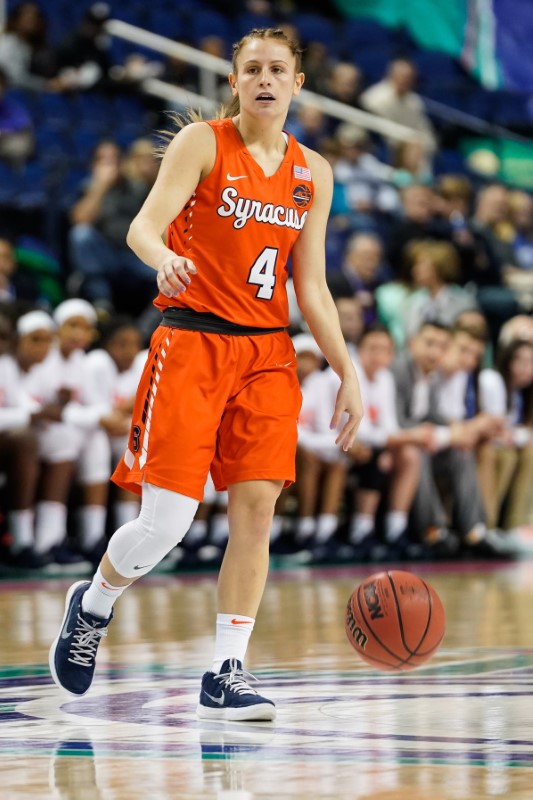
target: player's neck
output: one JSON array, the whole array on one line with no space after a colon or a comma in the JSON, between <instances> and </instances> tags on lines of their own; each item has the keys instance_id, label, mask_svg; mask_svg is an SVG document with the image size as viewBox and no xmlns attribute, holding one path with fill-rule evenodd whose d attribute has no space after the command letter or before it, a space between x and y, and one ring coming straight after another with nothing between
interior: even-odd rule
<instances>
[{"instance_id":1,"label":"player's neck","mask_svg":"<svg viewBox=\"0 0 533 800\"><path fill-rule=\"evenodd\" d=\"M284 154L286 148L286 144L282 136L283 124L284 120L280 119L264 121L253 119L248 117L244 118L240 115L233 120L246 147L250 150L256 148L267 154L279 153Z\"/></svg>"}]
</instances>

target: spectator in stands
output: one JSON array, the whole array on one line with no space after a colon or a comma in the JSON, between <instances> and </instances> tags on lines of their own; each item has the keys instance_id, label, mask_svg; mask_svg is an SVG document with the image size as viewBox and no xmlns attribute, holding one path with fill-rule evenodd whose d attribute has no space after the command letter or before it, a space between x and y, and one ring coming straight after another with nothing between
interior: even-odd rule
<instances>
[{"instance_id":1,"label":"spectator in stands","mask_svg":"<svg viewBox=\"0 0 533 800\"><path fill-rule=\"evenodd\" d=\"M16 301L32 303L37 300L38 294L38 288L29 276L18 270L15 246L8 240L0 237L0 302L5 303L12 303Z\"/></svg>"},{"instance_id":2,"label":"spectator in stands","mask_svg":"<svg viewBox=\"0 0 533 800\"><path fill-rule=\"evenodd\" d=\"M507 346L516 340L533 341L533 319L530 315L520 314L508 320L501 328L498 341L498 346L502 348Z\"/></svg>"},{"instance_id":3,"label":"spectator in stands","mask_svg":"<svg viewBox=\"0 0 533 800\"><path fill-rule=\"evenodd\" d=\"M524 191L515 191L510 193L509 198L509 203L510 221L514 230L511 244L516 265L522 270L533 270L533 197L528 193Z\"/></svg>"},{"instance_id":4,"label":"spectator in stands","mask_svg":"<svg viewBox=\"0 0 533 800\"><path fill-rule=\"evenodd\" d=\"M329 95L328 75L332 72L332 67L327 47L324 43L316 41L310 41L304 51L302 69L305 75L305 86L307 90L324 95Z\"/></svg>"},{"instance_id":5,"label":"spectator in stands","mask_svg":"<svg viewBox=\"0 0 533 800\"><path fill-rule=\"evenodd\" d=\"M376 229L378 222L376 215L392 213L399 210L399 200L397 190L392 186L393 168L379 161L370 151L370 138L365 130L350 123L341 123L337 129L335 136L341 147L340 157L334 167L334 180L344 186L346 212L349 216L352 228L357 229Z\"/></svg>"},{"instance_id":6,"label":"spectator in stands","mask_svg":"<svg viewBox=\"0 0 533 800\"><path fill-rule=\"evenodd\" d=\"M481 450L479 461L480 477L489 524L495 526L501 523L504 529L509 530L529 523L533 506L531 488L533 481L533 341L517 339L500 350L496 369L483 370L479 377L479 401L481 409L489 414L498 415L505 419L505 430Z\"/></svg>"},{"instance_id":7,"label":"spectator in stands","mask_svg":"<svg viewBox=\"0 0 533 800\"><path fill-rule=\"evenodd\" d=\"M431 187L418 184L412 184L403 188L401 192L401 213L393 223L388 234L388 247L387 260L394 276L401 277L404 251L405 246L413 240L430 239L450 239L449 226L437 218L435 211L435 194Z\"/></svg>"},{"instance_id":8,"label":"spectator in stands","mask_svg":"<svg viewBox=\"0 0 533 800\"><path fill-rule=\"evenodd\" d=\"M448 519L437 483L446 482L452 501L452 521L461 538L463 548L468 554L488 556L497 552L492 533L488 534L473 450L478 438L469 426L461 422L449 423L439 412L438 399L439 370L450 343L450 329L436 322L424 322L409 344L409 348L397 356L392 366L396 387L396 399L399 424L403 428L415 427L425 422L433 425L433 443L424 454L418 489L413 506L413 516L417 529L421 531L425 542L439 542L444 546L449 540Z\"/></svg>"},{"instance_id":9,"label":"spectator in stands","mask_svg":"<svg viewBox=\"0 0 533 800\"><path fill-rule=\"evenodd\" d=\"M113 143L106 141L98 145L93 156L89 181L79 200L72 207L70 216L73 226L69 234L70 253L79 288L84 296L96 306L108 310L112 309L116 301L128 302L137 314L157 292L154 271L138 259L126 245L126 235L131 221L141 207L156 177L158 164L154 157L152 142L147 139L138 139L131 145L125 159L121 161L119 148Z\"/></svg>"},{"instance_id":10,"label":"spectator in stands","mask_svg":"<svg viewBox=\"0 0 533 800\"><path fill-rule=\"evenodd\" d=\"M105 24L111 16L111 8L106 2L96 2L85 10L78 25L67 34L56 50L56 62L60 79L72 90L85 90L93 88L105 89L109 82L109 74L111 66L110 50L111 42L105 31Z\"/></svg>"},{"instance_id":11,"label":"spectator in stands","mask_svg":"<svg viewBox=\"0 0 533 800\"><path fill-rule=\"evenodd\" d=\"M491 283L488 253L483 238L476 233L471 223L471 206L474 194L472 185L467 176L448 174L440 176L437 182L435 200L438 215L444 220L449 228L449 237L457 249L461 260L460 283L464 284L473 283L477 285Z\"/></svg>"},{"instance_id":12,"label":"spectator in stands","mask_svg":"<svg viewBox=\"0 0 533 800\"><path fill-rule=\"evenodd\" d=\"M488 329L483 320L480 325L479 319L469 319L468 313L462 313L456 320L451 330L450 344L441 362L439 379L436 391L438 412L448 423L465 422L464 429L472 434L471 445L478 448L485 442L501 433L503 422L503 415L492 415L481 411L479 403L478 378L487 343Z\"/></svg>"},{"instance_id":13,"label":"spectator in stands","mask_svg":"<svg viewBox=\"0 0 533 800\"><path fill-rule=\"evenodd\" d=\"M34 149L33 124L30 113L22 103L9 95L7 74L4 69L0 67L0 159L13 165L18 166L26 162L33 153Z\"/></svg>"},{"instance_id":14,"label":"spectator in stands","mask_svg":"<svg viewBox=\"0 0 533 800\"><path fill-rule=\"evenodd\" d=\"M430 240L414 241L407 248L407 258L410 264L411 279L414 290L406 300L403 308L405 337L409 338L418 330L423 321L436 320L448 326L452 325L456 317L463 311L477 308L477 303L472 293L460 287L457 282L459 278L459 259L456 249L450 242Z\"/></svg>"},{"instance_id":15,"label":"spectator in stands","mask_svg":"<svg viewBox=\"0 0 533 800\"><path fill-rule=\"evenodd\" d=\"M420 184L428 184L432 183L433 177L432 171L429 167L425 149L423 143L417 140L400 142L395 149L393 161L394 170L393 179L395 184L399 187L409 185L413 183Z\"/></svg>"},{"instance_id":16,"label":"spectator in stands","mask_svg":"<svg viewBox=\"0 0 533 800\"><path fill-rule=\"evenodd\" d=\"M436 138L430 121L426 114L423 103L419 95L414 92L417 76L416 69L412 62L404 58L398 58L389 63L385 77L381 81L365 90L361 96L361 104L366 110L412 129L421 135L421 140L424 145L429 163L437 145ZM397 140L389 139L389 145L393 153L398 144Z\"/></svg>"},{"instance_id":17,"label":"spectator in stands","mask_svg":"<svg viewBox=\"0 0 533 800\"><path fill-rule=\"evenodd\" d=\"M304 105L299 105L287 128L298 140L306 146L316 150L320 150L322 140L326 137L327 131L327 125L326 116L319 107Z\"/></svg>"},{"instance_id":18,"label":"spectator in stands","mask_svg":"<svg viewBox=\"0 0 533 800\"><path fill-rule=\"evenodd\" d=\"M353 360L356 355L358 341L364 326L363 317L363 309L357 297L351 293L346 296L340 296L334 297L334 300L338 315L341 328L345 342Z\"/></svg>"},{"instance_id":19,"label":"spectator in stands","mask_svg":"<svg viewBox=\"0 0 533 800\"><path fill-rule=\"evenodd\" d=\"M55 57L47 45L47 32L46 19L38 3L24 1L13 7L8 15L5 32L0 35L0 65L7 75L11 86L15 88L39 91L59 91L65 88L61 80L56 77Z\"/></svg>"},{"instance_id":20,"label":"spectator in stands","mask_svg":"<svg viewBox=\"0 0 533 800\"><path fill-rule=\"evenodd\" d=\"M333 296L347 296L352 294L357 297L363 310L364 324L368 325L376 321L375 289L387 279L388 272L383 262L383 249L381 241L377 236L371 233L356 233L350 238L346 247L341 270L327 272L327 282Z\"/></svg>"},{"instance_id":21,"label":"spectator in stands","mask_svg":"<svg viewBox=\"0 0 533 800\"><path fill-rule=\"evenodd\" d=\"M344 104L357 108L361 108L360 95L361 97L362 76L361 72L357 66L350 62L339 62L333 66L328 76L325 94L332 99Z\"/></svg>"},{"instance_id":22,"label":"spectator in stands","mask_svg":"<svg viewBox=\"0 0 533 800\"><path fill-rule=\"evenodd\" d=\"M486 252L486 278L478 293L479 304L487 317L491 331L493 342L496 341L500 327L507 320L520 312L520 305L513 291L505 285L506 276L512 274L517 267L512 245L514 231L509 219L509 192L505 187L498 184L492 184L481 189L477 196L476 206L471 227L484 244Z\"/></svg>"},{"instance_id":23,"label":"spectator in stands","mask_svg":"<svg viewBox=\"0 0 533 800\"><path fill-rule=\"evenodd\" d=\"M365 411L365 420L358 431L357 442L370 450L370 458L362 464L360 454L355 450L356 464L354 470L358 480L353 515L350 523L349 540L354 547L352 557L359 561L377 557L376 516L382 499L386 494L384 530L388 558L401 558L410 553L412 544L408 532L408 517L418 484L421 461L420 447L428 448L432 440L431 427L424 424L401 430L397 420L394 379L389 369L394 356L394 348L391 336L385 327L379 323L366 328L362 333L358 347L357 365Z\"/></svg>"}]
</instances>

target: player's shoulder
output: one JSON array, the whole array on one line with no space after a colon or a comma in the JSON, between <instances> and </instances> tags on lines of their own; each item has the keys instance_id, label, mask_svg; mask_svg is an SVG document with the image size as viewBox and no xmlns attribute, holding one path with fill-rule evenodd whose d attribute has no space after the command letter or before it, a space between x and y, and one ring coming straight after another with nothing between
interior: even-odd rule
<instances>
[{"instance_id":1,"label":"player's shoulder","mask_svg":"<svg viewBox=\"0 0 533 800\"><path fill-rule=\"evenodd\" d=\"M311 171L313 178L317 175L322 178L328 176L332 176L332 170L330 165L326 158L316 151L298 142L298 144L304 155L308 166Z\"/></svg>"},{"instance_id":2,"label":"player's shoulder","mask_svg":"<svg viewBox=\"0 0 533 800\"><path fill-rule=\"evenodd\" d=\"M88 352L85 359L85 365L92 368L105 368L114 364L113 360L107 351L101 347Z\"/></svg>"},{"instance_id":3,"label":"player's shoulder","mask_svg":"<svg viewBox=\"0 0 533 800\"><path fill-rule=\"evenodd\" d=\"M168 150L176 149L180 145L191 143L196 146L201 146L211 142L215 143L215 133L211 121L200 120L196 120L183 125L176 133L169 145Z\"/></svg>"},{"instance_id":4,"label":"player's shoulder","mask_svg":"<svg viewBox=\"0 0 533 800\"><path fill-rule=\"evenodd\" d=\"M10 354L0 355L0 374L4 377L9 376L10 378L14 376L18 375L19 372L17 364L14 357Z\"/></svg>"}]
</instances>

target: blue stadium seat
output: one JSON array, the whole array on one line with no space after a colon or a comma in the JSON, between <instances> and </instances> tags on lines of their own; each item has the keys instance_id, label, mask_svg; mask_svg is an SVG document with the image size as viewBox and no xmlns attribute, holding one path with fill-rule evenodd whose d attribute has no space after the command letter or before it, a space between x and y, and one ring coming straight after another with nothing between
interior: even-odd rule
<instances>
[{"instance_id":1,"label":"blue stadium seat","mask_svg":"<svg viewBox=\"0 0 533 800\"><path fill-rule=\"evenodd\" d=\"M13 204L19 188L19 175L4 162L0 161L0 205L9 205Z\"/></svg>"},{"instance_id":2,"label":"blue stadium seat","mask_svg":"<svg viewBox=\"0 0 533 800\"><path fill-rule=\"evenodd\" d=\"M291 20L292 24L296 27L301 41L304 46L313 41L321 42L330 49L334 48L338 40L338 33L335 25L329 20L321 15L309 13L298 13L293 16Z\"/></svg>"},{"instance_id":3,"label":"blue stadium seat","mask_svg":"<svg viewBox=\"0 0 533 800\"><path fill-rule=\"evenodd\" d=\"M202 39L212 35L219 36L226 42L232 42L234 38L234 30L227 17L221 12L210 10L201 10L192 14L189 21L189 35L194 43L199 44Z\"/></svg>"},{"instance_id":4,"label":"blue stadium seat","mask_svg":"<svg viewBox=\"0 0 533 800\"><path fill-rule=\"evenodd\" d=\"M530 125L532 120L528 105L529 99L528 95L507 91L499 91L493 93L492 116L492 121L497 124L504 126L511 125L509 126L518 125L519 126Z\"/></svg>"},{"instance_id":5,"label":"blue stadium seat","mask_svg":"<svg viewBox=\"0 0 533 800\"><path fill-rule=\"evenodd\" d=\"M361 17L347 20L342 23L342 49L348 54L355 51L361 46L367 47L372 46L385 46L393 44L393 36L390 30L373 20Z\"/></svg>"},{"instance_id":6,"label":"blue stadium seat","mask_svg":"<svg viewBox=\"0 0 533 800\"><path fill-rule=\"evenodd\" d=\"M71 97L63 94L44 92L39 95L40 105L39 114L41 119L46 119L49 127L55 126L58 129L64 129L70 127L75 123L76 113L75 105Z\"/></svg>"},{"instance_id":7,"label":"blue stadium seat","mask_svg":"<svg viewBox=\"0 0 533 800\"><path fill-rule=\"evenodd\" d=\"M45 171L43 165L37 161L31 161L26 164L20 175L16 201L16 205L20 208L31 208L45 206L47 201L47 195L45 189Z\"/></svg>"},{"instance_id":8,"label":"blue stadium seat","mask_svg":"<svg viewBox=\"0 0 533 800\"><path fill-rule=\"evenodd\" d=\"M418 69L421 85L427 82L432 84L441 83L453 83L463 75L462 69L456 60L447 54L439 52L427 50L422 50L410 56Z\"/></svg>"},{"instance_id":9,"label":"blue stadium seat","mask_svg":"<svg viewBox=\"0 0 533 800\"><path fill-rule=\"evenodd\" d=\"M369 49L354 50L352 59L363 72L365 84L367 86L381 80L385 74L389 62L393 55L389 47L385 46L382 46Z\"/></svg>"},{"instance_id":10,"label":"blue stadium seat","mask_svg":"<svg viewBox=\"0 0 533 800\"><path fill-rule=\"evenodd\" d=\"M435 174L447 174L451 173L458 174L462 174L466 172L466 168L463 155L456 150L452 149L440 149L436 154L434 161L434 170Z\"/></svg>"},{"instance_id":11,"label":"blue stadium seat","mask_svg":"<svg viewBox=\"0 0 533 800\"><path fill-rule=\"evenodd\" d=\"M187 37L188 32L188 26L183 16L174 8L170 9L153 6L148 13L147 27L151 32L174 39Z\"/></svg>"},{"instance_id":12,"label":"blue stadium seat","mask_svg":"<svg viewBox=\"0 0 533 800\"><path fill-rule=\"evenodd\" d=\"M230 44L239 40L251 30L255 28L263 28L278 27L279 22L273 17L269 15L260 15L247 12L243 12L237 15L232 25L232 34L230 38Z\"/></svg>"}]
</instances>

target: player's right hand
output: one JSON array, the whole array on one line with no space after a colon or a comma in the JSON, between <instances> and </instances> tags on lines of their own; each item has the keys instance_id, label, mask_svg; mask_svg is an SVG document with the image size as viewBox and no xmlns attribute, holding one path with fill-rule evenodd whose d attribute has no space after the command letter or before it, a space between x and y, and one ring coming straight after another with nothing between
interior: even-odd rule
<instances>
[{"instance_id":1,"label":"player's right hand","mask_svg":"<svg viewBox=\"0 0 533 800\"><path fill-rule=\"evenodd\" d=\"M196 268L193 262L189 259L172 254L161 263L157 270L157 284L161 293L170 298L174 297L185 291L188 285L191 281L190 275L198 274Z\"/></svg>"}]
</instances>

